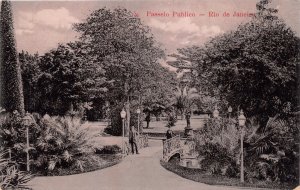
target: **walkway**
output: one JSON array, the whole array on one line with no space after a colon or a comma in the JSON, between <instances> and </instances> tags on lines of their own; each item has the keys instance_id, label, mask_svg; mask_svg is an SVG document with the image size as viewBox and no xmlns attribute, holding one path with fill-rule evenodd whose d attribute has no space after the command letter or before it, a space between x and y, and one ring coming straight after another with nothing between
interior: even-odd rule
<instances>
[{"instance_id":1,"label":"walkway","mask_svg":"<svg viewBox=\"0 0 300 190\"><path fill-rule=\"evenodd\" d=\"M125 158L121 163L106 169L96 171L83 174L57 177L37 177L30 182L34 190L188 190L223 190L225 189L234 190L239 188L224 187L222 186L212 186L191 181L183 178L164 169L160 164L159 160L162 153L162 148L161 141L151 141L150 147L141 150L139 155L131 155Z\"/></svg>"}]
</instances>

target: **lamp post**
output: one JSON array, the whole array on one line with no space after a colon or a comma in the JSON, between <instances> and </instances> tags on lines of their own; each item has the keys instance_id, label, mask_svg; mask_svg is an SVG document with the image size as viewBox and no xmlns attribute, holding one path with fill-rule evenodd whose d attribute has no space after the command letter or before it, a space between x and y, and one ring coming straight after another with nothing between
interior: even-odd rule
<instances>
[{"instance_id":1,"label":"lamp post","mask_svg":"<svg viewBox=\"0 0 300 190\"><path fill-rule=\"evenodd\" d=\"M24 118L22 118L24 126L26 127L26 146L27 162L27 169L28 173L30 171L30 167L29 152L30 145L29 144L29 127L31 123L31 118L29 113L27 112Z\"/></svg>"},{"instance_id":2,"label":"lamp post","mask_svg":"<svg viewBox=\"0 0 300 190\"><path fill-rule=\"evenodd\" d=\"M140 135L140 115L141 111L139 107L136 111L136 112L138 115L138 135Z\"/></svg>"},{"instance_id":3,"label":"lamp post","mask_svg":"<svg viewBox=\"0 0 300 190\"><path fill-rule=\"evenodd\" d=\"M238 118L239 126L240 126L242 130L241 131L241 169L240 173L241 171L240 178L241 182L244 183L244 152L243 148L244 132L244 128L246 120L246 116L245 118L244 114L242 109Z\"/></svg>"},{"instance_id":4,"label":"lamp post","mask_svg":"<svg viewBox=\"0 0 300 190\"><path fill-rule=\"evenodd\" d=\"M228 114L229 112L228 118L230 119L231 118L231 114L233 110L231 106L229 106L228 109Z\"/></svg>"},{"instance_id":5,"label":"lamp post","mask_svg":"<svg viewBox=\"0 0 300 190\"><path fill-rule=\"evenodd\" d=\"M213 112L213 116L214 118L218 118L219 116L219 112L217 108L217 106L215 106L215 110Z\"/></svg>"},{"instance_id":6,"label":"lamp post","mask_svg":"<svg viewBox=\"0 0 300 190\"><path fill-rule=\"evenodd\" d=\"M124 109L124 107L120 113L120 115L122 119L122 153L124 157L125 151L125 145L124 138L125 134L124 129L125 131L124 127L125 129L124 123L125 125L124 121L126 116L126 111Z\"/></svg>"}]
</instances>

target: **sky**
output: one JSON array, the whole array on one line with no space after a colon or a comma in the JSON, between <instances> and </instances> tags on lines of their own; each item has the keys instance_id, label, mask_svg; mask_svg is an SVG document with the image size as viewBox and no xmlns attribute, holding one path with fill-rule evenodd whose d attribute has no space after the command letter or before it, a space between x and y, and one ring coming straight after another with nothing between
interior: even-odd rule
<instances>
[{"instance_id":1,"label":"sky","mask_svg":"<svg viewBox=\"0 0 300 190\"><path fill-rule=\"evenodd\" d=\"M14 1L13 2L14 25L18 51L23 50L33 54L37 52L41 55L50 50L57 47L58 43L65 43L76 40L79 35L71 28L74 23L84 22L88 15L95 10L105 7L110 8L123 7L137 14L141 19L145 25L149 26L156 39L166 51L168 54L175 53L177 48L180 48L193 45L202 45L210 39L215 36L234 29L240 24L248 21L251 17L233 17L234 12L243 13L255 13L257 0L165 0L113 1ZM300 33L300 0L273 0L271 6L276 7L279 11L279 16L289 25L298 37ZM185 15L189 14L193 17L177 16L181 13ZM231 15L228 17L223 17L224 11ZM218 14L218 17L212 17Z\"/></svg>"}]
</instances>

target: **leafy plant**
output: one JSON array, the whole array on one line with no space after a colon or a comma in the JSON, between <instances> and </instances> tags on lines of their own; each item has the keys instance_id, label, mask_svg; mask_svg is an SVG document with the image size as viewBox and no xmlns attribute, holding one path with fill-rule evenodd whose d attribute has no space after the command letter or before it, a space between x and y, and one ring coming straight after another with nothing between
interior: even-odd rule
<instances>
[{"instance_id":1,"label":"leafy plant","mask_svg":"<svg viewBox=\"0 0 300 190\"><path fill-rule=\"evenodd\" d=\"M239 137L240 131L236 126L234 121L222 118L220 119L211 119L207 121L204 127L199 130L195 132L196 146L200 156L199 159L203 169L210 173L215 174L220 174L232 177L237 177L238 173L238 167L239 145Z\"/></svg>"},{"instance_id":2,"label":"leafy plant","mask_svg":"<svg viewBox=\"0 0 300 190\"><path fill-rule=\"evenodd\" d=\"M121 152L121 148L117 145L105 145L107 146L102 147L104 148L96 149L96 152L94 153L99 154L116 154Z\"/></svg>"},{"instance_id":3,"label":"leafy plant","mask_svg":"<svg viewBox=\"0 0 300 190\"><path fill-rule=\"evenodd\" d=\"M246 163L248 167L248 172L247 174L249 178L252 177L263 179L271 181L286 182L297 182L298 178L299 150L296 142L299 142L299 130L296 126L296 117L281 118L277 116L273 118L270 118L267 124L265 131L261 133L254 133L253 135L249 136L246 142L248 145L246 149L247 157Z\"/></svg>"},{"instance_id":4,"label":"leafy plant","mask_svg":"<svg viewBox=\"0 0 300 190\"><path fill-rule=\"evenodd\" d=\"M20 188L25 189L31 189L25 184L28 182L32 179L32 175L30 175L25 172L19 171L17 166L16 164L11 162L7 159L6 158L7 152L2 150L0 152L0 174L1 172L0 181L0 187L3 189L9 189L7 188L16 189Z\"/></svg>"},{"instance_id":5,"label":"leafy plant","mask_svg":"<svg viewBox=\"0 0 300 190\"><path fill-rule=\"evenodd\" d=\"M68 117L50 117L48 118L43 118L37 123L40 128L40 134L35 143L34 148L33 155L35 169L42 172L46 175L50 171L60 168L69 168L73 167L78 168L83 172L86 162L93 162L94 144L93 140L94 134L88 131L88 129L81 125L80 119L76 118Z\"/></svg>"},{"instance_id":6,"label":"leafy plant","mask_svg":"<svg viewBox=\"0 0 300 190\"><path fill-rule=\"evenodd\" d=\"M21 169L25 169L25 164L26 154L25 149L26 151L26 134L25 127L22 123L22 118L18 111L16 111L12 113L1 113L0 116L0 145L6 149L11 151L12 159L18 163L19 163Z\"/></svg>"}]
</instances>

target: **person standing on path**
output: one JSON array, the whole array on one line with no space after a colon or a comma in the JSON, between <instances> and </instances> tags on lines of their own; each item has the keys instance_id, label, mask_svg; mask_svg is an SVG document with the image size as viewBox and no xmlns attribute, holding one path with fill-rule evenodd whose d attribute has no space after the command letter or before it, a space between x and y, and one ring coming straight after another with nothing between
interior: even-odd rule
<instances>
[{"instance_id":1,"label":"person standing on path","mask_svg":"<svg viewBox=\"0 0 300 190\"><path fill-rule=\"evenodd\" d=\"M135 130L134 126L132 126L130 127L129 136L129 142L131 145L132 154L134 154L134 147L135 149L136 154L139 154L137 146L137 139L138 135L136 130Z\"/></svg>"},{"instance_id":2,"label":"person standing on path","mask_svg":"<svg viewBox=\"0 0 300 190\"><path fill-rule=\"evenodd\" d=\"M173 137L174 135L173 131L169 128L166 133L166 138L169 139Z\"/></svg>"}]
</instances>

